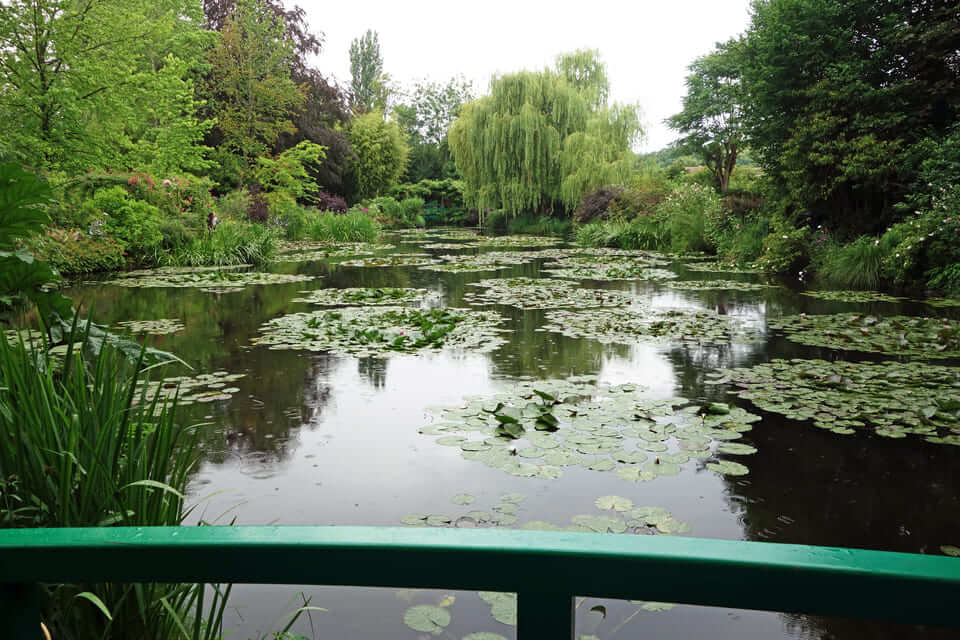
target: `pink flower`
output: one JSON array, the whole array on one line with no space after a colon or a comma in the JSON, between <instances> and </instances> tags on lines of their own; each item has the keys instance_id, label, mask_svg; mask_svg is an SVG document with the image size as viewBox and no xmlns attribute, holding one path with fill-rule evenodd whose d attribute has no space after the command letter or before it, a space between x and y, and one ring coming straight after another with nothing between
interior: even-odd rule
<instances>
[{"instance_id":1,"label":"pink flower","mask_svg":"<svg viewBox=\"0 0 960 640\"><path fill-rule=\"evenodd\" d=\"M136 184L137 178L134 176L130 178L128 182L132 185Z\"/></svg>"},{"instance_id":2,"label":"pink flower","mask_svg":"<svg viewBox=\"0 0 960 640\"><path fill-rule=\"evenodd\" d=\"M806 314L804 313L800 313L799 316L802 317L806 317Z\"/></svg>"},{"instance_id":3,"label":"pink flower","mask_svg":"<svg viewBox=\"0 0 960 640\"><path fill-rule=\"evenodd\" d=\"M171 184L171 182L169 179L165 179L162 183L163 185L167 186Z\"/></svg>"}]
</instances>

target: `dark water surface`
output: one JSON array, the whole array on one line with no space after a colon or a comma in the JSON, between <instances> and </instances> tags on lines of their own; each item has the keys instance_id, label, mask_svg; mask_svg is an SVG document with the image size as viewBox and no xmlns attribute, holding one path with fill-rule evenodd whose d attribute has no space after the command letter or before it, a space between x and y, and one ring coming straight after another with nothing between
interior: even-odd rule
<instances>
[{"instance_id":1,"label":"dark water surface","mask_svg":"<svg viewBox=\"0 0 960 640\"><path fill-rule=\"evenodd\" d=\"M705 375L717 367L746 366L780 357L879 360L869 354L805 347L766 330L766 318L795 313L863 312L957 317L951 310L934 311L919 303L846 304L818 301L781 287L748 292L680 291L649 282L584 283L588 286L629 291L655 306L702 308L740 317L766 334L764 342L718 346L607 345L538 330L545 312L498 305L487 307L505 315L508 343L490 353L447 353L362 359L302 351L278 351L250 345L261 323L283 314L321 308L291 301L299 291L330 287L424 287L440 293L446 306L463 307L468 283L491 277L538 276L542 261L480 273L441 273L411 268L342 267L333 261L278 265L273 271L321 276L310 282L249 287L238 293L215 294L192 289L136 289L87 284L69 293L92 308L101 323L179 317L187 329L151 340L154 346L179 354L199 372L244 373L233 399L184 408L190 420L203 421L204 461L191 483L191 499L199 505L192 520L242 524L397 525L406 513L457 514L469 509L489 510L505 492L523 493L518 525L535 519L566 526L576 514L598 514L594 499L611 494L630 498L636 506L663 506L692 529L688 536L852 547L935 554L943 544L960 545L960 448L926 443L919 437L891 440L864 433L844 437L759 410L717 386L704 385ZM729 402L764 416L742 440L760 451L741 460L751 469L745 477L719 476L693 460L679 474L640 484L581 468L567 468L559 480L520 478L461 457L460 451L418 433L428 406L460 404L462 397L507 391L516 381L567 377L594 373L602 382L644 384L653 396ZM412 604L435 604L446 599L453 621L440 638L457 638L484 630L514 638L515 628L496 621L477 593L344 588L236 586L227 615L231 638L248 638L281 626L301 590L323 611L302 619L295 630L315 638L423 638L403 624L403 612ZM578 606L578 633L606 638L949 638L954 632L845 620L685 606L652 613L633 603L588 599ZM689 279L758 280L756 275L692 273L677 263L669 267ZM454 493L474 494L477 503L465 508L450 503ZM397 251L452 252L403 243ZM590 610L602 601L606 617Z\"/></svg>"}]
</instances>

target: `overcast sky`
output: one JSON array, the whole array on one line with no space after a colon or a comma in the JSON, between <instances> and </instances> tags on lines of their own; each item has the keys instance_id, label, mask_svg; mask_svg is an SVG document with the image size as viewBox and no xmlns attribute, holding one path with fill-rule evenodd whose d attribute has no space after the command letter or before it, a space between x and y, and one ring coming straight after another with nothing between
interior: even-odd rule
<instances>
[{"instance_id":1,"label":"overcast sky","mask_svg":"<svg viewBox=\"0 0 960 640\"><path fill-rule=\"evenodd\" d=\"M334 2L301 0L296 2L306 10L310 26L325 33L324 50L315 62L323 72L349 86L349 43L370 28L378 32L385 71L404 87L419 78L443 81L459 73L473 81L478 94L485 92L491 75L524 69L538 70L551 63L558 53L583 48L599 49L608 69L613 101L638 103L643 109L646 135L642 151L658 150L677 137L661 121L680 109L687 66L693 59L710 51L714 44L741 33L748 26L750 0L595 0L536 2L521 0L491 0L467 3L454 0L402 1L361 0Z\"/></svg>"}]
</instances>

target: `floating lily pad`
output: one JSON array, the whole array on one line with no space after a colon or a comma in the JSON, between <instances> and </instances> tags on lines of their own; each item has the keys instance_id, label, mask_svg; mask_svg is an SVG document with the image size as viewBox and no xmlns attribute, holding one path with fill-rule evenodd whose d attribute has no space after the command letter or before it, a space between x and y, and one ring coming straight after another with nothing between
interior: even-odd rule
<instances>
[{"instance_id":1,"label":"floating lily pad","mask_svg":"<svg viewBox=\"0 0 960 640\"><path fill-rule=\"evenodd\" d=\"M709 384L733 383L738 387L731 392L751 401L759 408L797 420L812 420L814 425L828 430L843 429L868 429L881 436L897 438L912 434L923 436L932 443L960 444L960 369L919 363L882 362L878 363L794 359L773 361L748 368L722 369L715 373Z\"/></svg>"},{"instance_id":2,"label":"floating lily pad","mask_svg":"<svg viewBox=\"0 0 960 640\"><path fill-rule=\"evenodd\" d=\"M547 322L540 330L556 332L573 338L590 338L605 343L634 344L640 342L665 343L728 344L735 342L747 342L759 340L760 334L756 329L748 326L734 317L705 311L682 309L623 308L582 311L550 310L546 315Z\"/></svg>"},{"instance_id":3,"label":"floating lily pad","mask_svg":"<svg viewBox=\"0 0 960 640\"><path fill-rule=\"evenodd\" d=\"M664 269L650 267L649 262L612 262L610 263L598 263L575 265L558 268L544 269L553 278L580 279L604 281L627 280L669 280L677 277L677 273Z\"/></svg>"},{"instance_id":4,"label":"floating lily pad","mask_svg":"<svg viewBox=\"0 0 960 640\"><path fill-rule=\"evenodd\" d=\"M706 464L707 468L721 474L738 476L748 474L750 470L746 466L736 462L725 460L719 460L721 461L711 462Z\"/></svg>"},{"instance_id":5,"label":"floating lily pad","mask_svg":"<svg viewBox=\"0 0 960 640\"><path fill-rule=\"evenodd\" d=\"M870 291L840 290L821 290L817 291L805 291L800 293L803 295L824 300L831 301L855 303L863 303L886 302L891 303L904 301L905 298L894 296L880 292Z\"/></svg>"},{"instance_id":6,"label":"floating lily pad","mask_svg":"<svg viewBox=\"0 0 960 640\"><path fill-rule=\"evenodd\" d=\"M941 552L949 556L956 557L960 557L960 547L952 545L941 545L940 548Z\"/></svg>"},{"instance_id":7,"label":"floating lily pad","mask_svg":"<svg viewBox=\"0 0 960 640\"><path fill-rule=\"evenodd\" d=\"M464 636L462 640L507 640L504 636L495 633L489 632L477 632L475 633L471 633L465 636Z\"/></svg>"},{"instance_id":8,"label":"floating lily pad","mask_svg":"<svg viewBox=\"0 0 960 640\"><path fill-rule=\"evenodd\" d=\"M228 384L246 376L241 373L229 373L225 371L218 371L213 373L201 374L194 376L182 376L168 377L155 381L142 381L138 383L135 395L135 401L140 402L142 396L145 402L151 402L155 397L159 397L160 402L171 402L176 398L178 405L186 405L230 399L239 389Z\"/></svg>"},{"instance_id":9,"label":"floating lily pad","mask_svg":"<svg viewBox=\"0 0 960 640\"><path fill-rule=\"evenodd\" d=\"M379 288L334 288L322 289L304 292L306 296L293 299L292 302L302 302L326 306L347 305L357 305L372 306L406 304L417 304L436 294L426 289L378 287Z\"/></svg>"},{"instance_id":10,"label":"floating lily pad","mask_svg":"<svg viewBox=\"0 0 960 640\"><path fill-rule=\"evenodd\" d=\"M619 496L603 496L595 499L595 505L602 510L610 510L620 512L628 511L633 507L633 503L630 499Z\"/></svg>"},{"instance_id":11,"label":"floating lily pad","mask_svg":"<svg viewBox=\"0 0 960 640\"><path fill-rule=\"evenodd\" d=\"M497 621L510 626L516 626L517 622L517 595L513 593L505 593L481 591L477 593L487 604L491 606L491 615Z\"/></svg>"},{"instance_id":12,"label":"floating lily pad","mask_svg":"<svg viewBox=\"0 0 960 640\"><path fill-rule=\"evenodd\" d=\"M409 353L441 350L446 348L486 351L498 348L504 341L497 325L504 319L494 312L457 309L433 309L425 310L397 307L348 307L343 309L284 315L269 321L260 328L262 336L253 341L257 344L269 345L270 349L294 349L329 352L361 356L382 356L395 352Z\"/></svg>"},{"instance_id":13,"label":"floating lily pad","mask_svg":"<svg viewBox=\"0 0 960 640\"><path fill-rule=\"evenodd\" d=\"M252 285L282 284L314 280L313 276L289 274L281 274L258 272L239 272L231 271L226 268L164 268L146 271L130 272L103 283L113 285L136 288L199 288L203 291L219 293L238 291Z\"/></svg>"},{"instance_id":14,"label":"floating lily pad","mask_svg":"<svg viewBox=\"0 0 960 640\"><path fill-rule=\"evenodd\" d=\"M461 243L428 243L420 245L422 249L449 250L453 250L470 248L467 244Z\"/></svg>"},{"instance_id":15,"label":"floating lily pad","mask_svg":"<svg viewBox=\"0 0 960 640\"><path fill-rule=\"evenodd\" d=\"M759 283L729 280L686 280L684 281L676 281L667 283L667 286L674 289L687 290L723 290L746 291L755 291L770 288L770 285Z\"/></svg>"},{"instance_id":16,"label":"floating lily pad","mask_svg":"<svg viewBox=\"0 0 960 640\"><path fill-rule=\"evenodd\" d=\"M723 442L717 447L718 452L733 455L750 455L757 452L756 448L746 444L731 442Z\"/></svg>"},{"instance_id":17,"label":"floating lily pad","mask_svg":"<svg viewBox=\"0 0 960 640\"><path fill-rule=\"evenodd\" d=\"M444 608L431 605L417 605L407 609L404 615L404 623L413 630L428 633L435 635L440 635L443 631L451 622L451 617L449 612Z\"/></svg>"},{"instance_id":18,"label":"floating lily pad","mask_svg":"<svg viewBox=\"0 0 960 640\"><path fill-rule=\"evenodd\" d=\"M424 270L451 272L466 272L489 271L508 266L530 263L535 257L537 252L527 252L513 251L507 252L495 251L478 254L456 255L445 255L439 256L443 263L427 265L420 268Z\"/></svg>"},{"instance_id":19,"label":"floating lily pad","mask_svg":"<svg viewBox=\"0 0 960 640\"><path fill-rule=\"evenodd\" d=\"M960 298L930 298L923 301L926 304L937 308L960 307Z\"/></svg>"},{"instance_id":20,"label":"floating lily pad","mask_svg":"<svg viewBox=\"0 0 960 640\"><path fill-rule=\"evenodd\" d=\"M508 236L482 237L470 243L470 246L477 247L521 247L550 246L563 243L561 239L554 237L526 236L525 235L506 235Z\"/></svg>"},{"instance_id":21,"label":"floating lily pad","mask_svg":"<svg viewBox=\"0 0 960 640\"><path fill-rule=\"evenodd\" d=\"M142 320L122 321L117 323L117 326L130 332L135 334L144 333L152 335L162 335L174 333L186 328L179 319L158 319L156 320Z\"/></svg>"},{"instance_id":22,"label":"floating lily pad","mask_svg":"<svg viewBox=\"0 0 960 640\"><path fill-rule=\"evenodd\" d=\"M881 353L901 356L916 356L926 358L951 358L960 357L960 321L935 318L922 318L903 316L887 316L883 317L849 313L828 315L808 315L788 316L769 322L770 328L784 330L789 340L812 346Z\"/></svg>"},{"instance_id":23,"label":"floating lily pad","mask_svg":"<svg viewBox=\"0 0 960 640\"><path fill-rule=\"evenodd\" d=\"M581 288L574 283L560 280L547 280L521 277L502 279L487 279L472 283L471 286L482 287L484 291L464 294L464 298L474 305L485 304L502 304L527 309L585 308L628 305L634 301L633 296L623 292Z\"/></svg>"},{"instance_id":24,"label":"floating lily pad","mask_svg":"<svg viewBox=\"0 0 960 640\"><path fill-rule=\"evenodd\" d=\"M651 398L637 385L597 385L592 378L517 383L511 392L469 399L463 407L438 408L442 429L420 429L424 435L439 435L438 443L462 444L469 436L469 442L483 442L488 447L462 451L463 457L519 477L560 478L566 468L577 465L594 472L611 472L628 481L650 481L662 475L677 474L690 459L708 457L710 442L737 439L758 417L734 406L724 415L709 414L682 398ZM634 450L640 446L658 449L656 457Z\"/></svg>"},{"instance_id":25,"label":"floating lily pad","mask_svg":"<svg viewBox=\"0 0 960 640\"><path fill-rule=\"evenodd\" d=\"M692 271L703 272L728 273L759 273L763 271L760 266L752 264L739 264L735 263L712 261L714 262L704 262L688 263L683 266Z\"/></svg>"},{"instance_id":26,"label":"floating lily pad","mask_svg":"<svg viewBox=\"0 0 960 640\"><path fill-rule=\"evenodd\" d=\"M672 603L668 603L651 601L648 601L643 604L641 608L646 611L654 612L658 612L667 611L673 609L676 605Z\"/></svg>"},{"instance_id":27,"label":"floating lily pad","mask_svg":"<svg viewBox=\"0 0 960 640\"><path fill-rule=\"evenodd\" d=\"M363 267L387 267L410 266L419 266L436 262L436 260L424 254L408 254L394 254L386 256L373 257L342 261L338 264L342 266Z\"/></svg>"},{"instance_id":28,"label":"floating lily pad","mask_svg":"<svg viewBox=\"0 0 960 640\"><path fill-rule=\"evenodd\" d=\"M453 496L451 500L454 504L461 505L469 505L476 501L473 495L465 493L460 493Z\"/></svg>"}]
</instances>

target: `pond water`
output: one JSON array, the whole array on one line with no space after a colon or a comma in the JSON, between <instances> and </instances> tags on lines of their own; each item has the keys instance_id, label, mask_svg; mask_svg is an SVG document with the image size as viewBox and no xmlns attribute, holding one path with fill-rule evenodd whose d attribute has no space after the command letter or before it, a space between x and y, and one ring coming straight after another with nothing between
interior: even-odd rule
<instances>
[{"instance_id":1,"label":"pond water","mask_svg":"<svg viewBox=\"0 0 960 640\"><path fill-rule=\"evenodd\" d=\"M104 282L85 283L68 291L103 323L174 319L183 325L161 324L150 344L178 354L195 369L165 371L168 376L228 373L212 387L197 387L197 402L182 409L185 419L203 423L204 460L191 483L191 500L199 505L192 519L222 524L420 525L521 527L531 522L638 533L841 546L934 554L944 545L960 545L960 447L928 441L951 432L877 434L872 428L817 428L788 408L766 410L731 393L735 383L709 384L718 368L751 367L782 357L863 362L923 360L919 355L889 357L792 341L790 330L769 328L781 316L852 313L960 319L959 309L908 301L854 302L810 298L782 286L749 287L764 282L759 274L695 271L700 260L579 254L511 243L477 248L469 236L441 231L386 235L393 249L374 250L374 258L401 254L409 259L342 264L371 257L364 247L294 253L268 271L304 277L266 284L235 279L203 286L126 287ZM477 593L343 588L237 586L226 615L232 638L248 638L280 626L301 592L325 610L299 620L296 631L316 638L426 638L403 621L411 605L439 605L452 616L441 637L458 638L481 631L514 638L515 628ZM503 316L496 332L469 328L464 348L365 355L340 333L334 349L305 350L292 343L255 345L265 323L282 316L335 309L297 300L316 290L388 287L426 289L405 301L409 308L487 310ZM657 637L768 638L954 638L943 630L757 612L586 599L577 608L578 633L605 638ZM520 398L523 383L571 379L578 385L644 402L645 417L620 434L589 417L598 407L586 404L575 417L561 394ZM527 433L513 443L497 441L491 430L498 393L527 421ZM557 432L530 429L538 405L561 418ZM630 316L655 315L657 322L615 341ZM746 465L746 475L718 473L717 461ZM463 408L470 396L482 396L470 411L443 413L435 407ZM619 511L597 507L602 496L620 496ZM366 305L357 313L362 330L374 326L364 319L380 307ZM480 281L521 278L516 289ZM939 367L960 367L960 359L925 360ZM715 290L676 282L720 281ZM303 321L290 331L318 334ZM817 420L837 424L814 405ZM695 408L665 401L680 396ZM463 271L479 262L489 271ZM843 372L837 385L852 384Z\"/></svg>"}]
</instances>

